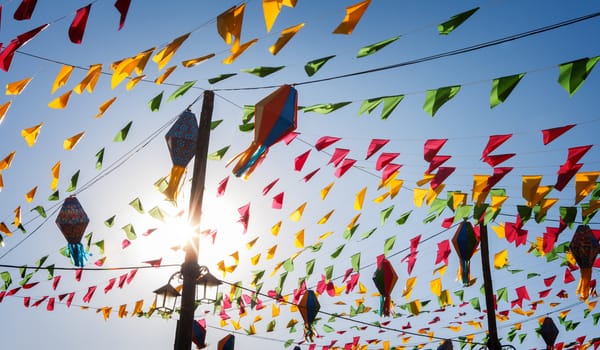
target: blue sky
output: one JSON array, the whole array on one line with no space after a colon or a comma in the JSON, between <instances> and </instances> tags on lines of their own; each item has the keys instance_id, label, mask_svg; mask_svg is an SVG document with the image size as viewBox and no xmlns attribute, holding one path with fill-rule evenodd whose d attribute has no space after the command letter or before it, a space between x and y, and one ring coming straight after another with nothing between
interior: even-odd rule
<instances>
[{"instance_id":1,"label":"blue sky","mask_svg":"<svg viewBox=\"0 0 600 350\"><path fill-rule=\"evenodd\" d=\"M54 221L60 201L49 201L52 165L61 161L59 192L64 200L71 176L80 169L77 195L89 216L93 242L104 240L104 255L93 245L88 266L105 256L105 268L145 266L144 261L161 258L164 265L180 264L183 254L169 248L176 244L172 227L151 218L147 211L157 206L171 215L187 208L189 184L186 180L176 208L154 189L154 183L169 172L171 165L164 137L170 122L208 88L216 92L213 120L224 120L211 134L209 153L231 146L222 160L208 162L202 228L218 230L215 242L202 238L199 262L226 281L250 288L254 271L265 270L263 293L276 287L283 269L271 274L277 263L300 251L282 289L291 294L309 261L315 260L314 273L306 281L313 288L330 265L338 278L351 266L350 257L361 252L360 280L369 292L320 297L323 312L347 314L358 298L376 311L380 302L371 278L377 256L383 254L384 241L396 237L389 257L400 277L392 295L398 316L389 319L370 312L353 317L360 322L390 321L387 327L398 330L410 323L407 334L389 329L383 332L351 320L330 321L324 313L317 326L317 350L336 340L341 347L355 336L383 341L367 348L379 349L385 340L394 345L436 347L439 341L418 335L418 330L427 328L441 339L475 334L475 341L481 341L483 331L465 323L486 315L462 304L454 292L464 289L464 301L478 298L484 306L479 252L471 260L475 285L465 289L455 278L458 260L453 250L441 284L452 293L453 304L440 313L428 283L441 275L433 273L437 244L455 234L441 226L443 219L453 215L448 208L433 222L424 224L430 208L413 205L414 190L428 165L423 158L423 145L427 139L449 139L439 154L452 156L445 166L456 167L439 198L447 198L447 191L459 190L470 194L474 174L492 174L492 168L479 159L490 135L513 134L494 154L517 153L502 165L515 168L498 185L510 196L489 231L491 256L507 248L511 271L493 270L494 290L506 287L509 302L499 301L498 311L511 310L516 288L526 285L531 299L522 305L526 311L544 289L543 278L557 275L550 294L530 318L511 311L508 320L497 324L504 343L514 325L523 324L517 334L528 334L520 345L518 335L512 344L518 348L544 348L544 342L534 334L538 317L549 314L557 324L560 311L570 310L566 319L581 324L570 332L561 325L558 340L568 343L583 335L592 336L596 327L575 294L576 282L563 284L562 258L551 262L528 253L530 244L517 247L496 235L492 228L515 220L516 205L523 205L521 176L543 175L542 185L552 185L570 147L594 145L582 159L582 171L598 171L600 156L596 143L599 118L594 114L600 82L595 70L572 97L557 83L560 63L600 55L598 18L477 51L381 71L320 82L315 80L384 67L452 51L598 12L597 1L394 2L373 0L351 36L331 34L353 1L298 1L296 8L283 8L270 34L266 32L260 0L247 2L241 41L260 39L231 65L222 64L230 49L217 34L215 17L237 3L231 2L204 2L132 1L124 28L118 32L118 14L110 0L94 1L82 45L71 44L67 34L73 14L88 1L39 2L30 21L16 21L11 18L20 1L3 2L0 41L6 45L13 37L44 23L52 24L17 53L8 72L2 72L2 85L29 77L34 78L19 96L3 96L0 102L13 101L0 127L0 159L16 150L12 167L2 172L4 187L0 193L0 219L15 231L0 250L0 265L33 266L40 257L49 256L45 264L71 268L70 261L58 252L66 244ZM165 283L176 267L139 269L131 283L104 293L107 283L131 270L84 271L79 282L72 271L55 271L63 277L56 291L43 270L34 275L35 287L4 298L0 306L4 321L0 333L7 348L47 348L128 349L134 346L157 350L172 346L175 319L118 317L115 310L125 303L130 313L135 302L143 299L145 311L152 302L152 290ZM281 84L297 84L299 106L348 101L352 103L328 115L298 112L297 139L273 146L264 162L247 181L233 177L225 162L250 145L252 134L239 132L244 105L254 105ZM144 71L148 79L127 92L124 83L111 90L110 74L102 75L93 93L73 94L66 109L48 109L48 103L77 84L85 75L85 70L76 68L67 84L53 95L49 92L62 63L83 68L100 63L109 74L110 64L153 47L162 48L176 37L192 32L167 66L178 66L162 86L151 82L163 72L151 60ZM283 348L285 340L302 341L302 318L284 305L274 332L266 332L273 302L263 297L264 311L250 310L241 320L236 309L227 311L243 328L221 327L209 308L199 309L195 316L207 319L209 349L229 332L235 332L237 347ZM375 204L380 176L374 165L380 152L397 152L403 186L397 197ZM543 223L527 222L528 242L542 235L547 226L558 226L559 206L574 206L575 190L573 181L562 191L550 192L558 200ZM491 109L488 102L493 79L520 73L527 73L505 103ZM370 115L357 115L363 100L399 94L406 96L386 121L379 118L380 107ZM460 84L461 91L432 117L422 109L427 90ZM328 162L335 147L348 149L356 165L339 179ZM478 6L480 10L449 35L438 35L436 26L452 16ZM23 307L24 298L38 299L76 292L72 307L57 302L54 311L46 311L47 301L36 307ZM275 57L268 50L283 29L304 21L305 26ZM294 236L304 228L306 246L316 243L323 233L333 232L317 253L294 246ZM400 39L371 56L356 58L359 48L399 35ZM576 126L549 145L543 145L541 130L572 124ZM410 276L404 261L411 238L421 235L415 267ZM44 122L37 144L28 148L21 136L21 130ZM308 78L303 67L308 61L335 55L317 74ZM264 79L240 71L260 66L286 67ZM399 306L417 299L431 301L418 316L411 315ZM223 277L216 267L220 259L232 265L234 251L240 255L237 270ZM364 160L371 139L390 139L389 143L372 158ZM181 83L198 80L184 96L170 103L165 100ZM249 231L243 234L237 209L250 203ZM320 153L313 146L322 135L342 138ZM63 150L63 140L84 130L86 134L72 151ZM350 239L342 237L347 224L360 212L359 227ZM122 249L125 225L135 226L138 237ZM187 69L180 62L213 53L216 57ZM10 225L19 205L27 235ZM132 125L126 142L113 142L114 135L131 121ZM94 118L101 102L118 97L102 118ZM152 113L147 102L164 90L161 108ZM302 171L294 171L294 158L311 150ZM401 295L409 277L418 277L410 298ZM289 215L304 202L308 203L299 222L290 221ZM367 187L363 209L354 209L355 194ZM282 210L271 209L272 196L285 193ZM105 148L103 171L95 170L96 152ZM225 196L216 197L218 183L229 175ZM207 80L228 72L238 74L214 85ZM20 281L18 269L3 267L13 278L12 290ZM90 286L98 286L90 304L81 301ZM144 204L144 215L137 212L128 203L137 198ZM35 201L27 204L23 195L38 185ZM31 210L39 204L48 210L47 221ZM113 307L111 317L106 322L96 308ZM380 211L394 206L390 218L382 225ZM557 243L569 242L574 229L566 229ZM319 191L334 181L334 187L323 201ZM315 223L333 208L335 212L325 225ZM293 334L285 327L290 319L300 320ZM405 225L397 225L394 220L413 210ZM262 189L276 178L280 180L265 197ZM277 244L274 259L266 260L266 250ZM281 220L279 236L271 235L271 227ZM302 178L319 167L319 172L307 183ZM109 229L103 222L115 214L115 225ZM192 111L199 117L202 100L193 104ZM244 334L253 322L257 330L254 336ZM248 261L259 253L262 257L255 267ZM555 295L564 289L569 297L562 300ZM330 256L343 244L343 250L335 259ZM368 240L360 237L376 227ZM258 237L252 249L245 245ZM461 325L457 333L447 328Z\"/></svg>"}]
</instances>

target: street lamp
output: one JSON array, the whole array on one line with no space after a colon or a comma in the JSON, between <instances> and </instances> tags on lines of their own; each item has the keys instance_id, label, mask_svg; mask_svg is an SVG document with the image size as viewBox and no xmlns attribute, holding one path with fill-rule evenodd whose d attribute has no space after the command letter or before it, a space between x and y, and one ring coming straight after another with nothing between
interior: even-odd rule
<instances>
[{"instance_id":1,"label":"street lamp","mask_svg":"<svg viewBox=\"0 0 600 350\"><path fill-rule=\"evenodd\" d=\"M180 273L176 272L169 278L168 283L153 291L156 295L157 299L157 305L156 309L161 313L168 314L172 313L175 310L177 299L181 294L177 290L171 283L172 279Z\"/></svg>"},{"instance_id":2,"label":"street lamp","mask_svg":"<svg viewBox=\"0 0 600 350\"><path fill-rule=\"evenodd\" d=\"M196 303L201 304L214 304L217 300L219 284L220 286L223 282L211 274L206 266L200 266L200 274L196 281Z\"/></svg>"}]
</instances>

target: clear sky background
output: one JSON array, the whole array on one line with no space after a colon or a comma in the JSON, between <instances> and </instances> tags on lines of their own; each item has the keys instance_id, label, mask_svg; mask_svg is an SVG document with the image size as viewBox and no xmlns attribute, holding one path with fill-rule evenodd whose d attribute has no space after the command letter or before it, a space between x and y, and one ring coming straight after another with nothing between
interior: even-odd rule
<instances>
[{"instance_id":1,"label":"clear sky background","mask_svg":"<svg viewBox=\"0 0 600 350\"><path fill-rule=\"evenodd\" d=\"M511 333L517 333L511 344L517 348L545 348L543 340L535 335L538 317L552 316L560 331L557 342L570 343L582 335L588 340L600 333L591 316L600 311L579 300L575 291L580 271L572 271L576 281L564 284L563 253L553 262L528 252L532 243L550 227L558 227L559 206L575 206L574 180L562 191L552 191L548 197L559 199L542 223L527 222L528 243L518 247L498 236L493 228L516 220L516 205L524 205L521 184L522 175L543 175L542 185L553 185L571 147L594 145L581 160L581 171L599 171L597 99L600 85L597 67L572 97L558 84L559 64L599 54L600 17L517 40L436 60L421 59L510 36L600 11L598 1L373 1L351 35L332 34L354 1L299 1L295 8L283 7L270 33L265 30L261 1L247 1L241 37L242 43L258 37L258 42L231 64L222 64L230 49L217 33L216 17L238 2L133 0L123 29L118 31L119 15L112 0L94 1L81 46L69 42L68 29L76 10L90 2L75 0L67 2L39 1L30 21L16 21L11 17L21 1L3 1L0 40L5 46L16 36L47 22L51 25L16 53L9 71L0 73L1 86L29 77L33 78L19 96L1 96L0 104L13 100L0 126L0 159L16 151L11 167L2 172L4 187L0 193L0 218L14 233L2 236L5 246L0 249L0 268L13 278L8 290L19 287L19 269L8 266L34 266L41 257L49 256L42 266L73 267L58 251L67 244L54 222L73 174L80 170L76 194L91 220L86 233L92 233L89 267L104 257L103 271L84 271L78 282L74 271L57 269L53 275L62 277L55 291L45 269L35 272L29 283L40 282L31 288L3 298L0 304L2 349L49 349L164 349L172 346L176 319L131 317L135 302L142 300L146 312L153 301L153 290L164 284L184 258L181 252L170 249L178 243L174 226L151 218L148 210L157 207L172 216L187 208L190 181L186 181L175 208L153 187L156 181L169 173L171 163L163 136L175 117L190 105L199 118L204 88L216 91L213 120L224 120L211 134L209 153L229 147L223 159L208 162L202 228L218 231L214 242L204 236L201 241L199 262L227 282L250 288L255 271L265 270L262 293L276 288L284 269L274 267L300 251L283 285L283 294L292 293L306 273L306 264L315 259L314 272L305 282L314 289L328 266L333 266L334 284L340 286L354 254L361 253L360 281L368 291L319 296L323 313L317 325L317 350L336 342L342 348L356 336L371 349L380 349L386 341L396 346L437 348L440 339L472 335L480 343L486 328L485 315L466 302L478 297L484 310L480 254L473 256L471 271L477 282L467 289L455 278L459 260L452 249L441 285L452 295L452 304L441 310L429 286L440 274L434 272L438 243L452 238L456 228L442 228L443 219L454 215L449 207L433 222L424 223L430 208L413 204L414 190L429 165L423 158L423 146L427 139L449 139L438 154L451 156L444 166L456 167L439 198L448 198L448 190L471 192L474 174L492 174L493 169L479 158L491 135L514 135L492 154L517 153L502 165L515 168L498 184L509 196L496 220L490 224L490 255L506 249L510 266L492 271L495 291L506 287L508 301L498 300L498 311L509 311L507 320L497 323L504 344ZM353 102L330 114L298 112L298 137L288 145L281 143L273 146L264 162L247 181L234 177L225 163L251 143L252 133L239 132L244 105L254 105L281 84L297 84L299 106ZM280 316L271 317L273 301L263 295L264 310L250 310L242 318L235 304L227 313L240 329L212 314L212 307L199 307L195 317L207 319L209 349L228 333L236 334L236 348L281 348L290 339L304 350L301 315L282 304ZM147 78L128 92L124 83L111 90L111 63L154 47L160 49L180 35L192 32L162 71L150 60L144 72ZM376 259L392 236L396 242L387 254L400 278L392 294L397 317L380 317L372 278ZM397 177L405 182L397 197L374 202L387 189L377 189L381 176L374 163L381 152L401 153L394 162L403 165ZM72 94L66 109L50 109L47 104L79 83L90 65L103 64L103 72L93 93ZM526 74L506 101L491 110L489 97L493 79L520 73ZM432 117L422 109L427 90L460 84L461 91ZM381 106L368 115L357 115L364 99L401 94L406 96L386 120L379 119ZM334 148L346 148L357 164L339 179L329 161ZM449 35L438 35L437 25L478 5L481 9ZM282 30L302 22L306 24L276 56L268 52ZM522 310L533 311L532 303L543 300L530 316L519 315L510 303L523 285L531 298L523 302ZM76 67L66 85L52 95L51 86L63 63ZM549 145L543 145L541 130L572 124L576 126ZM356 58L359 48L399 35L399 39L371 56ZM59 201L49 201L52 166L60 160ZM34 302L74 291L72 306L56 301L54 311L47 311L47 299L34 308ZM28 148L20 131L44 122L36 145ZM324 233L331 232L318 252L295 246L295 235L304 228L305 247L316 244ZM409 276L406 261L411 240L421 234L416 263ZM346 319L331 320L328 314L349 314L360 298L371 311ZM312 78L303 71L307 61L334 55ZM263 78L241 71L261 66L286 68ZM131 282L104 292L110 280L128 274L140 266ZM368 161L365 156L371 139L391 140ZM165 101L182 83L197 80L193 88L175 101ZM417 316L400 307L414 300L430 301ZM340 137L339 142L319 152L313 146L322 136ZM248 230L244 234L237 209L251 203ZM71 152L63 149L63 140L85 130L85 135ZM188 69L180 62L213 53L216 57ZM224 276L217 268L220 261L233 266L236 251L240 258L236 270ZM397 68L323 81L319 80L393 65ZM125 225L134 226L137 237L124 249ZM358 228L352 237L343 237L347 225L359 213ZM301 171L294 171L294 159L310 149L310 154ZM25 234L12 225L16 207L20 207ZM160 110L152 112L147 103L164 90ZM177 67L161 86L152 82L170 66ZM101 118L94 118L102 102L118 97ZM115 135L132 121L126 141L113 142ZM359 211L354 206L356 194L366 187L365 202ZM402 296L408 278L418 277L411 295ZM558 320L560 313L578 326L569 332ZM292 221L289 216L305 202L306 206L300 221ZM284 192L282 209L272 209L272 198ZM570 241L574 227L560 234L557 244ZM105 150L102 170L95 169L97 151ZM229 176L225 195L217 197L218 184ZM164 268L150 268L143 262L161 258ZM34 202L26 203L24 195L38 185ZM92 286L98 287L89 303L81 300ZM208 79L234 73L230 78L211 85ZM138 198L145 212L140 214L129 203ZM363 324L389 321L385 330ZM336 210L326 224L316 224L329 211ZM120 319L116 312L124 304L130 314ZM33 208L43 206L49 216L44 220ZM382 223L381 212L394 206L388 220ZM320 191L333 181L334 185L324 200ZM107 307L113 310L107 321L98 310ZM395 221L411 210L407 222L400 226ZM277 183L266 196L262 189L278 178ZM293 333L286 327L291 319L299 320ZM281 220L281 229L276 237L270 229ZM278 245L273 259L267 259L267 250ZM266 332L269 321L276 320L275 331ZM315 169L320 169L308 182L302 179ZM557 277L551 286L544 285L544 278ZM539 292L552 288L547 297L540 300ZM93 243L104 241L104 253ZM253 323L257 334L246 334ZM113 227L104 222L115 215ZM256 266L249 261L261 253ZM478 330L469 321L482 322ZM597 217L590 226L597 230ZM566 298L556 296L564 289ZM464 301L455 293L462 290Z\"/></svg>"}]
</instances>

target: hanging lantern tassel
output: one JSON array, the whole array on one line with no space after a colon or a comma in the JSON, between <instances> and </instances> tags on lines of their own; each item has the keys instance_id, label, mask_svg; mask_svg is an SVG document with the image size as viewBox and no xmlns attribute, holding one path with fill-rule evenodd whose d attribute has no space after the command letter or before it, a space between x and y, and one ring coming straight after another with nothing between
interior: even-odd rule
<instances>
[{"instance_id":1,"label":"hanging lantern tassel","mask_svg":"<svg viewBox=\"0 0 600 350\"><path fill-rule=\"evenodd\" d=\"M68 252L73 264L78 267L83 267L88 259L88 255L81 241L81 240L89 222L89 219L76 197L72 196L66 198L56 219L56 223L68 243Z\"/></svg>"},{"instance_id":2,"label":"hanging lantern tassel","mask_svg":"<svg viewBox=\"0 0 600 350\"><path fill-rule=\"evenodd\" d=\"M171 159L173 164L171 170L168 186L163 193L169 201L176 201L177 196L180 188L181 181L185 173L187 166L195 154L197 145L198 131L198 123L195 115L191 111L187 110L179 115L177 120L169 130L165 136Z\"/></svg>"},{"instance_id":3,"label":"hanging lantern tassel","mask_svg":"<svg viewBox=\"0 0 600 350\"><path fill-rule=\"evenodd\" d=\"M320 304L314 291L312 290L307 290L302 297L298 306L304 321L304 336L305 340L309 342L314 342L315 330L314 324L316 320L316 317L320 309Z\"/></svg>"},{"instance_id":4,"label":"hanging lantern tassel","mask_svg":"<svg viewBox=\"0 0 600 350\"><path fill-rule=\"evenodd\" d=\"M590 297L592 269L596 257L600 251L600 245L594 234L588 225L579 225L576 230L571 241L569 248L577 263L580 269L580 278L577 289L577 292L583 300L587 300Z\"/></svg>"},{"instance_id":5,"label":"hanging lantern tassel","mask_svg":"<svg viewBox=\"0 0 600 350\"><path fill-rule=\"evenodd\" d=\"M385 258L381 258L378 262L376 271L374 273L373 280L380 294L380 300L379 315L390 316L392 308L392 304L391 293L397 281L398 277L391 263Z\"/></svg>"},{"instance_id":6,"label":"hanging lantern tassel","mask_svg":"<svg viewBox=\"0 0 600 350\"><path fill-rule=\"evenodd\" d=\"M461 222L455 234L452 239L452 243L459 258L459 263L458 276L464 286L468 286L473 282L470 273L470 260L479 245L479 238L475 235L472 224L466 220Z\"/></svg>"}]
</instances>

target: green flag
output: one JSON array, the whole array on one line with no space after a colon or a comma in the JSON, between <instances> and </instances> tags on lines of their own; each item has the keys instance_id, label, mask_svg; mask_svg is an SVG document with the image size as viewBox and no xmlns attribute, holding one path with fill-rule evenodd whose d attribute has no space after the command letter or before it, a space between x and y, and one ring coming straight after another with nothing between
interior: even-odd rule
<instances>
[{"instance_id":1,"label":"green flag","mask_svg":"<svg viewBox=\"0 0 600 350\"><path fill-rule=\"evenodd\" d=\"M388 254L393 248L396 238L396 236L392 236L385 240L384 245L384 255L387 256L388 256Z\"/></svg>"},{"instance_id":2,"label":"green flag","mask_svg":"<svg viewBox=\"0 0 600 350\"><path fill-rule=\"evenodd\" d=\"M155 219L164 222L164 218L165 216L162 210L157 206L154 207L148 211L148 214Z\"/></svg>"},{"instance_id":3,"label":"green flag","mask_svg":"<svg viewBox=\"0 0 600 350\"><path fill-rule=\"evenodd\" d=\"M343 245L338 246L335 250L331 255L331 258L334 259L338 257L341 253L343 250L345 246L345 244L341 244Z\"/></svg>"},{"instance_id":4,"label":"green flag","mask_svg":"<svg viewBox=\"0 0 600 350\"><path fill-rule=\"evenodd\" d=\"M101 170L102 168L103 159L105 150L103 147L102 149L97 152L95 156L96 156L96 163L95 167L97 170Z\"/></svg>"},{"instance_id":5,"label":"green flag","mask_svg":"<svg viewBox=\"0 0 600 350\"><path fill-rule=\"evenodd\" d=\"M571 96L578 90L592 70L597 62L600 60L600 56L589 58L584 58L569 62L564 63L559 65L559 75L558 82Z\"/></svg>"},{"instance_id":6,"label":"green flag","mask_svg":"<svg viewBox=\"0 0 600 350\"><path fill-rule=\"evenodd\" d=\"M240 71L247 73L255 75L262 78L274 73L286 67L285 66L269 67L263 66L259 66L261 67L257 67L250 69L243 69Z\"/></svg>"},{"instance_id":7,"label":"green flag","mask_svg":"<svg viewBox=\"0 0 600 350\"><path fill-rule=\"evenodd\" d=\"M326 280L329 281L330 281L333 275L334 266L332 265L330 265L324 268L325 272Z\"/></svg>"},{"instance_id":8,"label":"green flag","mask_svg":"<svg viewBox=\"0 0 600 350\"><path fill-rule=\"evenodd\" d=\"M314 270L315 260L316 259L310 259L306 264L306 275L307 277L312 275Z\"/></svg>"},{"instance_id":9,"label":"green flag","mask_svg":"<svg viewBox=\"0 0 600 350\"><path fill-rule=\"evenodd\" d=\"M358 112L359 116L365 113L369 114L383 101L383 108L380 117L383 120L387 119L394 110L399 103L404 99L404 95L397 95L393 96L386 96L380 97L364 100Z\"/></svg>"},{"instance_id":10,"label":"green flag","mask_svg":"<svg viewBox=\"0 0 600 350\"><path fill-rule=\"evenodd\" d=\"M130 202L128 204L141 214L144 214L144 211L143 206L140 199L137 197Z\"/></svg>"},{"instance_id":11,"label":"green flag","mask_svg":"<svg viewBox=\"0 0 600 350\"><path fill-rule=\"evenodd\" d=\"M57 190L48 197L48 201L56 201L60 199L59 191Z\"/></svg>"},{"instance_id":12,"label":"green flag","mask_svg":"<svg viewBox=\"0 0 600 350\"><path fill-rule=\"evenodd\" d=\"M479 9L478 7L472 9L458 14L451 17L451 19L443 23L439 24L437 28L440 35L447 35L453 31L465 21Z\"/></svg>"},{"instance_id":13,"label":"green flag","mask_svg":"<svg viewBox=\"0 0 600 350\"><path fill-rule=\"evenodd\" d=\"M43 206L39 205L34 208L30 210L33 211L35 210L41 217L46 218L46 212Z\"/></svg>"},{"instance_id":14,"label":"green flag","mask_svg":"<svg viewBox=\"0 0 600 350\"><path fill-rule=\"evenodd\" d=\"M104 240L100 240L102 241L95 242L94 245L98 247L99 251L99 252L100 255L104 254Z\"/></svg>"},{"instance_id":15,"label":"green flag","mask_svg":"<svg viewBox=\"0 0 600 350\"><path fill-rule=\"evenodd\" d=\"M167 100L167 102L173 101L174 100L184 95L189 89L193 87L197 80L192 80L194 81L188 81L186 82L182 85L174 92L173 92Z\"/></svg>"},{"instance_id":16,"label":"green flag","mask_svg":"<svg viewBox=\"0 0 600 350\"><path fill-rule=\"evenodd\" d=\"M117 215L113 215L113 216L105 220L104 223L107 227L111 228L114 224L114 223L116 216Z\"/></svg>"},{"instance_id":17,"label":"green flag","mask_svg":"<svg viewBox=\"0 0 600 350\"><path fill-rule=\"evenodd\" d=\"M323 114L328 114L349 104L353 102L350 101L345 101L347 102L330 103L326 104L318 104L316 105L299 107L298 109L301 110L306 113L307 112L313 112Z\"/></svg>"},{"instance_id":18,"label":"green flag","mask_svg":"<svg viewBox=\"0 0 600 350\"><path fill-rule=\"evenodd\" d=\"M72 192L76 190L79 174L80 174L80 170L77 170L72 176L70 180L70 184L68 188L67 187L66 192Z\"/></svg>"},{"instance_id":19,"label":"green flag","mask_svg":"<svg viewBox=\"0 0 600 350\"><path fill-rule=\"evenodd\" d=\"M396 223L399 225L403 225L405 223L412 212L412 210L411 210L407 212L406 212L400 216L400 218L396 220Z\"/></svg>"},{"instance_id":20,"label":"green flag","mask_svg":"<svg viewBox=\"0 0 600 350\"><path fill-rule=\"evenodd\" d=\"M137 237L135 230L132 224L128 224L124 226L123 225L122 230L125 232L127 239L131 240L135 240Z\"/></svg>"},{"instance_id":21,"label":"green flag","mask_svg":"<svg viewBox=\"0 0 600 350\"><path fill-rule=\"evenodd\" d=\"M433 117L440 107L454 97L459 92L461 87L459 84L455 86L444 87L433 90L428 90L426 94L425 102L423 108L429 115Z\"/></svg>"},{"instance_id":22,"label":"green flag","mask_svg":"<svg viewBox=\"0 0 600 350\"><path fill-rule=\"evenodd\" d=\"M375 53L386 46L394 42L400 38L400 35L393 37L361 48L358 53L356 58L361 58Z\"/></svg>"},{"instance_id":23,"label":"green flag","mask_svg":"<svg viewBox=\"0 0 600 350\"><path fill-rule=\"evenodd\" d=\"M519 82L524 77L525 73L519 74L498 78L493 80L492 85L492 90L490 96L490 108L493 108L501 103L505 102L505 101Z\"/></svg>"},{"instance_id":24,"label":"green flag","mask_svg":"<svg viewBox=\"0 0 600 350\"><path fill-rule=\"evenodd\" d=\"M127 125L116 134L113 140L115 142L122 142L126 140L128 133L132 124L132 121L130 121Z\"/></svg>"},{"instance_id":25,"label":"green flag","mask_svg":"<svg viewBox=\"0 0 600 350\"><path fill-rule=\"evenodd\" d=\"M469 302L474 309L478 311L482 311L481 310L479 299L478 297L475 297L471 299L470 298Z\"/></svg>"},{"instance_id":26,"label":"green flag","mask_svg":"<svg viewBox=\"0 0 600 350\"><path fill-rule=\"evenodd\" d=\"M313 60L309 62L304 66L305 71L309 77L313 75L329 60L335 57L335 55L331 55L333 56L329 56Z\"/></svg>"},{"instance_id":27,"label":"green flag","mask_svg":"<svg viewBox=\"0 0 600 350\"><path fill-rule=\"evenodd\" d=\"M237 73L230 73L228 74L222 74L216 77L208 79L208 81L210 84L214 84L221 81L231 77L237 75Z\"/></svg>"},{"instance_id":28,"label":"green flag","mask_svg":"<svg viewBox=\"0 0 600 350\"><path fill-rule=\"evenodd\" d=\"M149 101L148 104L149 107L152 112L155 112L159 110L164 92L165 91L161 91L161 93L156 96Z\"/></svg>"},{"instance_id":29,"label":"green flag","mask_svg":"<svg viewBox=\"0 0 600 350\"><path fill-rule=\"evenodd\" d=\"M375 232L377 228L374 228L364 233L363 234L361 237L361 240L367 239L368 238Z\"/></svg>"},{"instance_id":30,"label":"green flag","mask_svg":"<svg viewBox=\"0 0 600 350\"><path fill-rule=\"evenodd\" d=\"M394 205L393 205L389 207L385 209L383 209L380 213L380 225L383 226L391 214L394 208Z\"/></svg>"},{"instance_id":31,"label":"green flag","mask_svg":"<svg viewBox=\"0 0 600 350\"><path fill-rule=\"evenodd\" d=\"M228 150L230 146L228 146L221 148L221 149L210 154L207 157L208 160L221 160Z\"/></svg>"},{"instance_id":32,"label":"green flag","mask_svg":"<svg viewBox=\"0 0 600 350\"><path fill-rule=\"evenodd\" d=\"M223 119L219 119L221 120L216 120L211 122L210 130L211 128L211 130L215 130L218 125L220 125L223 121Z\"/></svg>"},{"instance_id":33,"label":"green flag","mask_svg":"<svg viewBox=\"0 0 600 350\"><path fill-rule=\"evenodd\" d=\"M360 262L361 254L360 252L351 256L351 265L353 269L354 272L359 272L360 268Z\"/></svg>"}]
</instances>

